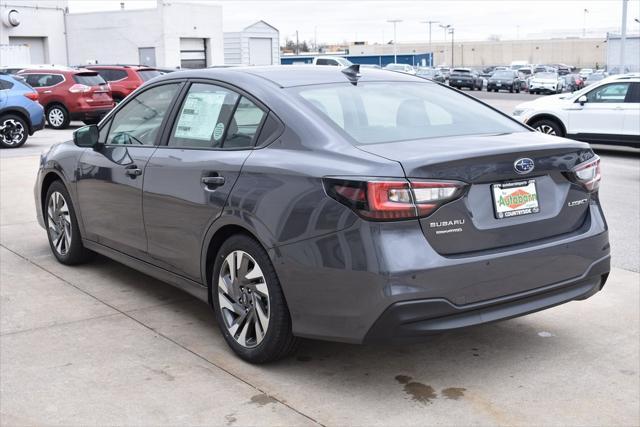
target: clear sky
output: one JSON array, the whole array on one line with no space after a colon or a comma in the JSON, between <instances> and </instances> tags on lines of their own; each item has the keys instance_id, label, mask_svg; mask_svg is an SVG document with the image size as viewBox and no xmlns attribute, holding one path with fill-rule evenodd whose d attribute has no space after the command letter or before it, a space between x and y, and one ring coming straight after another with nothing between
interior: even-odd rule
<instances>
[{"instance_id":1,"label":"clear sky","mask_svg":"<svg viewBox=\"0 0 640 427\"><path fill-rule=\"evenodd\" d=\"M606 30L619 30L621 25L622 0L506 0L499 1L471 0L372 1L368 0L336 1L270 0L254 1L232 0L215 1L205 0L172 0L191 2L206 2L223 6L224 31L235 30L261 19L266 21L280 30L282 42L287 37L294 39L298 29L300 39L312 41L317 33L318 42L367 41L371 43L387 42L393 39L393 26L385 21L392 19L401 19L397 32L398 42L423 41L428 40L428 26L420 21L437 21L454 26L457 40L483 40L492 35L497 35L504 39L569 35L563 31L571 31L573 35L580 35L585 24L587 32L599 36ZM155 7L156 0L69 0L70 12L82 12L119 9L120 1L124 1L127 9ZM640 18L640 0L629 0L627 29L628 33L640 33L640 25L633 19ZM432 37L434 41L444 39L443 30L433 23Z\"/></svg>"}]
</instances>

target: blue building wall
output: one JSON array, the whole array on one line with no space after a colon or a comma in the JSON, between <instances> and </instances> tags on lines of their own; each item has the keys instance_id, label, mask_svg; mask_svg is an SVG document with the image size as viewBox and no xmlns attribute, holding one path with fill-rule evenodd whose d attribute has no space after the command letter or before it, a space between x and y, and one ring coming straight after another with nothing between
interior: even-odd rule
<instances>
[{"instance_id":1,"label":"blue building wall","mask_svg":"<svg viewBox=\"0 0 640 427\"><path fill-rule=\"evenodd\" d=\"M383 67L388 64L394 62L394 55L338 55L344 57L355 64L371 64ZM429 66L432 61L432 53L423 53L421 54L401 54L397 55L397 63L408 64L414 66ZM311 64L314 57L313 55L302 55L298 56L281 56L281 65L290 65L295 63L302 64L302 63Z\"/></svg>"}]
</instances>

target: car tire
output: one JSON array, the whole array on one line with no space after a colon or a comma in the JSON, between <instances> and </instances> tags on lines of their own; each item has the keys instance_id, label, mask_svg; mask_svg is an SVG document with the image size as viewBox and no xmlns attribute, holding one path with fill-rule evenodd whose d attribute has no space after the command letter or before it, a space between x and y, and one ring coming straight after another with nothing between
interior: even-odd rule
<instances>
[{"instance_id":1,"label":"car tire","mask_svg":"<svg viewBox=\"0 0 640 427\"><path fill-rule=\"evenodd\" d=\"M70 265L80 264L89 260L94 253L84 247L81 236L74 207L67 189L61 181L54 181L49 187L47 191L43 208L44 221L51 250L58 261L63 264Z\"/></svg>"},{"instance_id":2,"label":"car tire","mask_svg":"<svg viewBox=\"0 0 640 427\"><path fill-rule=\"evenodd\" d=\"M530 126L539 132L551 135L560 137L564 136L564 134L561 127L556 121L548 119L541 119L543 120L538 120L530 124Z\"/></svg>"},{"instance_id":3,"label":"car tire","mask_svg":"<svg viewBox=\"0 0 640 427\"><path fill-rule=\"evenodd\" d=\"M46 116L49 126L55 129L65 129L69 126L70 120L70 116L66 108L58 103L47 108L46 112Z\"/></svg>"},{"instance_id":4,"label":"car tire","mask_svg":"<svg viewBox=\"0 0 640 427\"><path fill-rule=\"evenodd\" d=\"M293 335L291 317L277 275L267 253L260 243L245 234L236 234L227 239L220 248L215 259L211 284L211 295L218 325L226 342L239 357L251 363L267 363L283 358L295 351L299 340Z\"/></svg>"},{"instance_id":5,"label":"car tire","mask_svg":"<svg viewBox=\"0 0 640 427\"><path fill-rule=\"evenodd\" d=\"M26 143L29 133L27 123L23 118L13 114L7 114L0 117L0 147L5 148L18 148Z\"/></svg>"}]
</instances>

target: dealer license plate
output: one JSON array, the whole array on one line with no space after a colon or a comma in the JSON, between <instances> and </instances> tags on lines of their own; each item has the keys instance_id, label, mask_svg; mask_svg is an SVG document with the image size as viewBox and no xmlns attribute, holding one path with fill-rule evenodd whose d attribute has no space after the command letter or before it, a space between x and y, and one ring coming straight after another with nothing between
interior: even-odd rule
<instances>
[{"instance_id":1,"label":"dealer license plate","mask_svg":"<svg viewBox=\"0 0 640 427\"><path fill-rule=\"evenodd\" d=\"M497 184L491 186L493 198L495 218L500 219L523 215L534 214L539 212L539 202L535 179L530 180Z\"/></svg>"}]
</instances>

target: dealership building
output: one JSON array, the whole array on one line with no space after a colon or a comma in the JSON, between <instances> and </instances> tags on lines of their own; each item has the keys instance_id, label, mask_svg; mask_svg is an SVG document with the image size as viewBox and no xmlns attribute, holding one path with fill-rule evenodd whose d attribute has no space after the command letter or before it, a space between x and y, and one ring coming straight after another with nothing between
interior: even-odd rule
<instances>
[{"instance_id":1,"label":"dealership building","mask_svg":"<svg viewBox=\"0 0 640 427\"><path fill-rule=\"evenodd\" d=\"M279 31L261 20L238 31L223 33L223 7L203 2L178 0L158 0L155 8L126 10L123 2L121 10L84 13L68 13L67 0L0 0L0 10L2 17L0 40L0 65L40 64L47 63L78 65L101 63L106 64L140 64L169 68L201 68L213 65L266 65L279 63Z\"/></svg>"}]
</instances>

